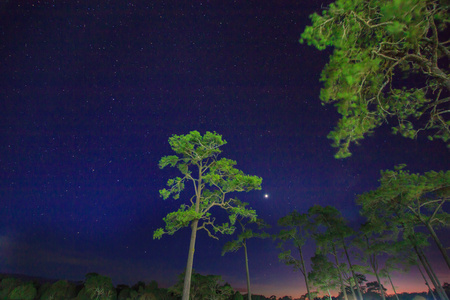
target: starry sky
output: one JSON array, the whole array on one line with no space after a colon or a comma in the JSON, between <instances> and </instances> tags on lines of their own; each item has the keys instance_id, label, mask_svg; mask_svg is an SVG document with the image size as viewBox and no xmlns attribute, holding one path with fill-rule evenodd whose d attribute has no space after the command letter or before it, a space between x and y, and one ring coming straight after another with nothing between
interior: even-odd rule
<instances>
[{"instance_id":1,"label":"starry sky","mask_svg":"<svg viewBox=\"0 0 450 300\"><path fill-rule=\"evenodd\" d=\"M162 218L191 196L175 200L162 200L157 193L176 172L169 169L160 170L157 165L160 157L172 154L167 139L173 134L185 134L191 131L216 131L229 143L222 148L223 156L237 161L237 167L247 173L263 177L263 189L238 196L249 204L272 226L282 217L294 210L304 212L313 205L334 205L356 227L362 220L354 203L355 195L376 188L379 171L405 162L413 173L449 169L449 151L441 141L430 142L425 138L410 140L391 135L388 128L383 127L353 149L353 157L337 161L327 135L339 118L334 106L321 106L319 98L320 74L331 52L318 50L298 42L300 35L309 23L308 15L326 6L330 1L297 0L273 1L1 1L0 11L0 272L80 280L89 272L96 272L112 277L114 284L156 280L163 286L173 285L185 267L190 231L185 229L159 240L152 240L153 231L164 225ZM271 240L249 240L249 256L253 293L299 296L305 292L302 276L277 261L278 250ZM221 247L232 237L223 237L218 241L208 238L205 232L199 232L193 267L199 273L220 275L235 288L245 290L245 265L242 251L221 256ZM415 270L407 274L396 274L394 278L399 291L424 290L425 286ZM439 260L435 264L442 283L450 279ZM313 245L306 248L309 257L313 252ZM432 246L428 254L438 253Z\"/></svg>"}]
</instances>

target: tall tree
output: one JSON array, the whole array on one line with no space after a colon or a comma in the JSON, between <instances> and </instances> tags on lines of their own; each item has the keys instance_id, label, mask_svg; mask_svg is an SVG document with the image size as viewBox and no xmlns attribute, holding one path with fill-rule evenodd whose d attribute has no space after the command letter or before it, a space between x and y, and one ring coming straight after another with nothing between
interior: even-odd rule
<instances>
[{"instance_id":1,"label":"tall tree","mask_svg":"<svg viewBox=\"0 0 450 300\"><path fill-rule=\"evenodd\" d=\"M309 209L308 213L309 213L315 227L323 227L326 231L316 235L316 240L328 245L327 247L332 250L331 254L335 257L337 269L339 265L337 258L336 246L342 248L349 266L351 274L359 299L362 299L362 293L358 283L355 270L350 258L346 238L350 237L354 234L353 230L347 225L345 220L337 209L331 206L324 207L316 205ZM343 293L346 297L345 288L343 285ZM338 270L342 275L344 274L343 270ZM353 295L355 290L351 288ZM352 296L356 299L356 295Z\"/></svg>"},{"instance_id":2,"label":"tall tree","mask_svg":"<svg viewBox=\"0 0 450 300\"><path fill-rule=\"evenodd\" d=\"M333 146L338 148L337 159L351 156L349 149L350 143L356 143L382 124L391 123L391 119L396 120L398 124L392 127L394 133L399 133L406 137L414 138L420 130L428 129L430 139L436 138L441 139L450 146L449 103L450 80L448 62L450 52L444 31L448 22L448 3L443 0L397 0L393 1L365 0L337 0L326 8L321 15L316 13L310 16L312 24L305 29L301 36L300 43L306 42L320 50L330 47L335 49L322 73L321 80L324 84L320 94L321 103L334 103L342 117L328 137L334 141Z\"/></svg>"},{"instance_id":3,"label":"tall tree","mask_svg":"<svg viewBox=\"0 0 450 300\"><path fill-rule=\"evenodd\" d=\"M392 239L390 237L387 233L386 223L382 222L377 222L377 220L372 220L374 221L363 224L360 229L358 237L354 240L354 244L358 246L361 250L361 258L369 267L368 271L372 274L376 276L377 282L381 287L379 259L378 258L385 253L391 254ZM383 300L387 299L383 290L382 289L380 294Z\"/></svg>"},{"instance_id":4,"label":"tall tree","mask_svg":"<svg viewBox=\"0 0 450 300\"><path fill-rule=\"evenodd\" d=\"M308 300L313 300L310 289L310 285L308 281L308 273L306 269L304 256L302 247L304 246L310 234L308 229L309 223L308 214L301 214L296 211L294 211L286 216L279 219L278 221L278 225L288 229L281 229L276 238L280 240L279 248L280 248L284 251L279 254L279 260L288 265L292 265L295 270L300 270L304 278L307 290ZM291 250L286 250L286 243L290 241L299 254L299 260L292 255Z\"/></svg>"},{"instance_id":5,"label":"tall tree","mask_svg":"<svg viewBox=\"0 0 450 300\"><path fill-rule=\"evenodd\" d=\"M246 271L247 287L247 294L248 300L251 300L251 293L250 280L248 259L247 244L248 239L255 238L265 238L269 237L269 234L261 230L267 229L269 226L263 219L249 220L245 220L241 217L237 219L237 220L241 227L241 231L236 240L231 241L226 243L222 251L222 255L228 252L235 252L243 247L244 251ZM246 227L252 224L257 224L257 230L256 232L251 229Z\"/></svg>"},{"instance_id":6,"label":"tall tree","mask_svg":"<svg viewBox=\"0 0 450 300\"><path fill-rule=\"evenodd\" d=\"M436 233L434 228L437 228L448 225L450 221L450 214L444 211L444 204L450 202L450 171L442 171L438 172L432 171L421 174L411 174L408 170L404 170L405 165L400 165L391 170L381 171L380 185L378 189L361 195L357 201L366 209L372 210L369 214L374 212L371 207L375 205L387 211L396 212L400 217L409 218L410 222L415 222L416 226L421 225L425 226L439 249L450 270L450 259L445 248Z\"/></svg>"},{"instance_id":7,"label":"tall tree","mask_svg":"<svg viewBox=\"0 0 450 300\"><path fill-rule=\"evenodd\" d=\"M166 228L159 228L154 233L153 238L160 239L164 233L172 235L181 228L191 225L191 236L182 299L189 300L190 286L197 231L204 229L211 238L218 239L216 233L232 234L235 229L236 218L240 216L256 220L256 212L235 198L229 197L228 193L256 190L261 189L261 177L247 175L235 168L236 162L232 160L218 157L221 152L220 147L227 143L219 134L208 132L202 136L198 131L192 131L186 135L174 135L168 139L172 150L178 155L163 156L158 164L161 169L167 166L175 167L181 172L182 176L167 180L168 189L160 189L160 195L165 199L172 197L177 200L185 187L186 182L191 182L195 193L189 200L188 204L182 204L178 210L170 213L164 219ZM222 208L229 214L229 222L225 222L219 225L210 211L214 208Z\"/></svg>"},{"instance_id":8,"label":"tall tree","mask_svg":"<svg viewBox=\"0 0 450 300\"><path fill-rule=\"evenodd\" d=\"M437 292L442 299L448 299L443 290L439 280L424 253L423 248L429 245L427 240L427 236L414 230L418 225L417 217L412 213L408 211L402 203L403 199L408 199L402 194L393 197L392 194L396 194L395 187L392 192L385 184L383 189L380 188L375 191L368 192L358 196L357 203L362 206L361 213L371 221L376 220L384 222L392 228L398 228L396 229L401 238L397 243L400 248L406 248L413 249L420 263L429 277ZM446 219L446 214L433 214L434 218L441 219L441 215ZM435 192L438 194L443 190L439 189ZM404 166L396 167L397 171ZM425 206L422 210L422 212L426 211ZM414 186L410 191L415 191ZM395 183L395 177L391 180ZM406 190L405 195L409 192ZM429 197L425 197L425 201ZM435 194L434 191L431 195Z\"/></svg>"},{"instance_id":9,"label":"tall tree","mask_svg":"<svg viewBox=\"0 0 450 300\"><path fill-rule=\"evenodd\" d=\"M312 264L311 266L311 270L308 274L308 278L311 283L319 290L327 292L329 300L333 299L332 298L329 290L333 290L340 286L339 281L339 276L335 267L333 263L329 261L325 255L317 253L311 259Z\"/></svg>"}]
</instances>

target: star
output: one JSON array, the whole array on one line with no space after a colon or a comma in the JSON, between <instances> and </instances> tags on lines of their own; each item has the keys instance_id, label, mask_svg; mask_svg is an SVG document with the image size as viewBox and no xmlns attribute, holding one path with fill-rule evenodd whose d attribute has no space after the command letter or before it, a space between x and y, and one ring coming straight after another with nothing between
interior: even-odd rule
<instances>
[{"instance_id":1,"label":"star","mask_svg":"<svg viewBox=\"0 0 450 300\"><path fill-rule=\"evenodd\" d=\"M269 194L264 194L264 198L269 198Z\"/></svg>"}]
</instances>

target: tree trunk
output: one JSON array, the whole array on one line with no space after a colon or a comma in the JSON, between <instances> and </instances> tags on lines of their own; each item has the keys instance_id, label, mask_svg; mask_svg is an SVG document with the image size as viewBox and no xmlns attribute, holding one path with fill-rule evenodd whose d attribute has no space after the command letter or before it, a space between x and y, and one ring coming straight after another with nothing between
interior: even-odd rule
<instances>
[{"instance_id":1,"label":"tree trunk","mask_svg":"<svg viewBox=\"0 0 450 300\"><path fill-rule=\"evenodd\" d=\"M379 277L378 272L375 272L376 277L379 287L381 295L383 300L387 300L386 299L385 295L384 290Z\"/></svg>"},{"instance_id":2,"label":"tree trunk","mask_svg":"<svg viewBox=\"0 0 450 300\"><path fill-rule=\"evenodd\" d=\"M449 269L450 269L450 259L447 253L445 248L443 246L429 222L426 222L425 224L438 247L444 258L446 262Z\"/></svg>"},{"instance_id":3,"label":"tree trunk","mask_svg":"<svg viewBox=\"0 0 450 300\"><path fill-rule=\"evenodd\" d=\"M428 281L422 271L420 267L419 261L417 266L424 280L426 285L428 288L429 294L430 292L434 300L437 300L435 295L432 290L428 282Z\"/></svg>"},{"instance_id":4,"label":"tree trunk","mask_svg":"<svg viewBox=\"0 0 450 300\"><path fill-rule=\"evenodd\" d=\"M394 292L396 299L399 300L399 298L395 288L395 286L394 286L388 271L386 269L386 274L389 280Z\"/></svg>"},{"instance_id":5,"label":"tree trunk","mask_svg":"<svg viewBox=\"0 0 450 300\"><path fill-rule=\"evenodd\" d=\"M423 254L420 250L416 245L413 245L415 250L422 265L427 273L435 288L439 296L442 300L449 300L445 293L442 293L442 288L440 288L440 285L437 280L434 273L430 267L427 263L425 258Z\"/></svg>"},{"instance_id":6,"label":"tree trunk","mask_svg":"<svg viewBox=\"0 0 450 300\"><path fill-rule=\"evenodd\" d=\"M310 300L312 300L310 292L309 283L307 274L304 260L301 246L298 247L298 248L301 260L302 270L303 275L304 275L306 287L307 288L308 298Z\"/></svg>"},{"instance_id":7,"label":"tree trunk","mask_svg":"<svg viewBox=\"0 0 450 300\"><path fill-rule=\"evenodd\" d=\"M348 300L348 298L347 294L345 290L345 287L342 276L342 272L340 268L338 260L337 255L334 244L332 244L333 256L335 257L336 267L338 272L341 288L342 294L343 292L344 298L346 300Z\"/></svg>"},{"instance_id":8,"label":"tree trunk","mask_svg":"<svg viewBox=\"0 0 450 300\"><path fill-rule=\"evenodd\" d=\"M438 291L440 296L445 300L449 300L449 299L440 282L434 271L429 263L427 258L421 249L419 249L419 250L424 261L431 273L437 285L436 287L436 291Z\"/></svg>"},{"instance_id":9,"label":"tree trunk","mask_svg":"<svg viewBox=\"0 0 450 300\"><path fill-rule=\"evenodd\" d=\"M189 300L190 288L191 278L193 265L193 261L195 249L195 246L197 230L199 220L193 220L191 226L192 230L191 235L189 251L187 265L185 273L184 284L183 291L182 300Z\"/></svg>"},{"instance_id":10,"label":"tree trunk","mask_svg":"<svg viewBox=\"0 0 450 300\"><path fill-rule=\"evenodd\" d=\"M251 300L251 295L250 280L249 273L248 258L246 242L246 240L245 239L243 244L244 248L245 258L246 270L247 284L248 300Z\"/></svg>"},{"instance_id":11,"label":"tree trunk","mask_svg":"<svg viewBox=\"0 0 450 300\"><path fill-rule=\"evenodd\" d=\"M359 284L355 273L348 254L347 247L345 246L345 242L343 238L342 240L342 243L346 256L348 262L350 267L350 269L352 273L353 278L355 282L355 285L357 289L358 295L360 300L363 300L363 298ZM385 300L384 298L383 300Z\"/></svg>"}]
</instances>

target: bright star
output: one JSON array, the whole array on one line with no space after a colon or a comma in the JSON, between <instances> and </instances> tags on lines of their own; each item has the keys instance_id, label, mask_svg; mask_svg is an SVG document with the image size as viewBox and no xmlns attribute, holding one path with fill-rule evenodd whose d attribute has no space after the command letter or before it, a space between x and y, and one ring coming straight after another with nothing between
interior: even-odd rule
<instances>
[{"instance_id":1,"label":"bright star","mask_svg":"<svg viewBox=\"0 0 450 300\"><path fill-rule=\"evenodd\" d=\"M269 194L264 194L264 198L269 198Z\"/></svg>"}]
</instances>

